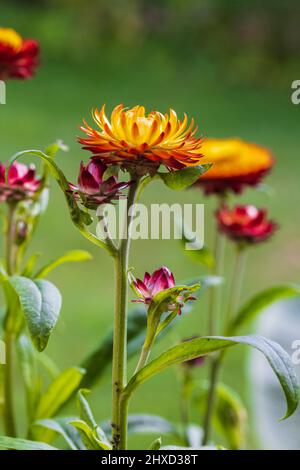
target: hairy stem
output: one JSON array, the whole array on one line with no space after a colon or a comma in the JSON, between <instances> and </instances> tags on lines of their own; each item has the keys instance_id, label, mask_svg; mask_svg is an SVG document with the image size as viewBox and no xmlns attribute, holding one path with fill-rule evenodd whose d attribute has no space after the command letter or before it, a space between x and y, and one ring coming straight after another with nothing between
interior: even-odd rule
<instances>
[{"instance_id":1,"label":"hairy stem","mask_svg":"<svg viewBox=\"0 0 300 470\"><path fill-rule=\"evenodd\" d=\"M127 303L128 297L127 280L128 264L130 244L130 228L133 216L133 208L139 181L137 178L131 185L128 194L127 212L125 220L124 234L119 247L115 254L115 268L116 290L115 307L114 330L113 355L112 390L112 408L113 448L116 450L124 450L127 446L127 411L121 407L120 398L123 390L126 384L127 364Z\"/></svg>"}]
</instances>

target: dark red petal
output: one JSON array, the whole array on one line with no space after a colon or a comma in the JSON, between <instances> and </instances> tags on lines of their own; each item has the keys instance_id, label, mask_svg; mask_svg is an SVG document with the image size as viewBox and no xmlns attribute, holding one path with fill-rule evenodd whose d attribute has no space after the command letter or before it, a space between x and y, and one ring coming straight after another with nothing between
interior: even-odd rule
<instances>
[{"instance_id":1,"label":"dark red petal","mask_svg":"<svg viewBox=\"0 0 300 470\"><path fill-rule=\"evenodd\" d=\"M91 175L87 169L86 170L82 164L78 180L78 185L81 192L86 193L91 195L96 194L99 192L99 185L92 175Z\"/></svg>"}]
</instances>

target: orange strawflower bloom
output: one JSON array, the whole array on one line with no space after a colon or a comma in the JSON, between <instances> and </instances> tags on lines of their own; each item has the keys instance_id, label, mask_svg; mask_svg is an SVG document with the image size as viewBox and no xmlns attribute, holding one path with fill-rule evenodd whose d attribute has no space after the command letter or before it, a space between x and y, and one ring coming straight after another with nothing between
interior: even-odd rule
<instances>
[{"instance_id":1,"label":"orange strawflower bloom","mask_svg":"<svg viewBox=\"0 0 300 470\"><path fill-rule=\"evenodd\" d=\"M95 155L100 157L105 163L117 163L128 169L131 166L135 168L148 166L156 171L161 163L170 169L179 169L184 167L198 164L202 156L201 149L202 138L195 138L196 128L194 130L194 122L193 118L188 126L188 117L185 114L182 121L178 119L176 112L170 108L169 114L162 114L157 111L152 111L146 115L144 106L136 106L130 109L124 108L122 104L114 108L109 121L105 113L105 106L99 111L94 109L92 116L98 128L91 127L85 122L81 129L87 137L77 139L85 149L89 150Z\"/></svg>"},{"instance_id":2,"label":"orange strawflower bloom","mask_svg":"<svg viewBox=\"0 0 300 470\"><path fill-rule=\"evenodd\" d=\"M39 47L37 41L30 39L23 39L15 30L8 28L0 28L0 80L6 80L11 78L22 79L26 79L32 77L38 64Z\"/></svg>"},{"instance_id":3,"label":"orange strawflower bloom","mask_svg":"<svg viewBox=\"0 0 300 470\"><path fill-rule=\"evenodd\" d=\"M261 180L270 170L274 163L274 158L268 149L255 144L246 142L236 138L230 139L206 139L203 143L202 149L204 156L200 163L213 163L212 167L200 177L196 185L201 185L204 189L206 193L223 193L229 190L239 193L247 185L254 186L258 184Z\"/></svg>"}]
</instances>

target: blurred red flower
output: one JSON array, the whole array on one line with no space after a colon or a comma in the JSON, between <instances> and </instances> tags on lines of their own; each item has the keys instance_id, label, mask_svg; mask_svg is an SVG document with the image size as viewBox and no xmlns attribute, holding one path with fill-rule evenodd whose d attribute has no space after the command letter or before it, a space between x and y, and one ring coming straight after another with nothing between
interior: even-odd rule
<instances>
[{"instance_id":1,"label":"blurred red flower","mask_svg":"<svg viewBox=\"0 0 300 470\"><path fill-rule=\"evenodd\" d=\"M33 76L37 67L39 62L38 58L39 54L39 46L37 41L30 39L23 39L15 30L8 28L0 28L0 80L6 80L11 78L18 79L27 79Z\"/></svg>"},{"instance_id":2,"label":"blurred red flower","mask_svg":"<svg viewBox=\"0 0 300 470\"><path fill-rule=\"evenodd\" d=\"M6 173L7 165L0 163L0 202L17 202L24 199L31 198L40 187L41 183L40 179L36 177L36 173L35 166L32 164L28 166L22 163L14 162L9 168L6 181Z\"/></svg>"},{"instance_id":3,"label":"blurred red flower","mask_svg":"<svg viewBox=\"0 0 300 470\"><path fill-rule=\"evenodd\" d=\"M216 212L219 230L231 239L239 242L252 244L261 242L267 240L274 232L278 226L275 222L267 218L267 213L264 209L259 209L252 205L239 205L231 209L224 205Z\"/></svg>"}]
</instances>

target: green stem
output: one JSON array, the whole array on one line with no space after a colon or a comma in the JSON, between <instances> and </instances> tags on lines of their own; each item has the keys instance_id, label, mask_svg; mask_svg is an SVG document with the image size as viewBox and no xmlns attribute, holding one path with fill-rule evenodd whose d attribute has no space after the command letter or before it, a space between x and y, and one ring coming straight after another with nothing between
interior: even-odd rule
<instances>
[{"instance_id":1,"label":"green stem","mask_svg":"<svg viewBox=\"0 0 300 470\"><path fill-rule=\"evenodd\" d=\"M238 307L241 294L242 285L244 274L246 255L246 251L245 247L238 246L236 256L235 263L232 280L232 283L230 291L228 306L227 314L224 325L225 335L227 332L227 330L232 318L236 313Z\"/></svg>"},{"instance_id":2,"label":"green stem","mask_svg":"<svg viewBox=\"0 0 300 470\"><path fill-rule=\"evenodd\" d=\"M207 400L207 404L204 417L204 424L203 445L206 445L209 440L211 431L211 424L215 399L215 393L218 377L218 371L219 367L217 362L217 358L212 358L210 365L209 378L209 388ZM209 307L208 306L209 323L209 335L212 336L216 334L219 314L220 298L220 286L210 288ZM225 245L225 237L216 229L214 253L215 261L215 265L212 274L218 276L222 274L223 270ZM222 205L222 199L219 204Z\"/></svg>"},{"instance_id":3,"label":"green stem","mask_svg":"<svg viewBox=\"0 0 300 470\"><path fill-rule=\"evenodd\" d=\"M181 420L183 431L183 437L185 445L189 446L188 430L189 420L189 406L190 388L190 384L192 379L189 371L187 366L183 365L181 373L180 382L180 410Z\"/></svg>"},{"instance_id":4,"label":"green stem","mask_svg":"<svg viewBox=\"0 0 300 470\"><path fill-rule=\"evenodd\" d=\"M216 389L219 375L225 354L223 352L213 358L210 373L210 384L208 394L207 408L204 420L204 432L202 444L205 445L209 442L211 433L211 425L216 397ZM242 284L245 261L245 249L242 247L238 247L232 281L231 289L230 293L226 320L225 323L225 336L232 316L236 311L239 302Z\"/></svg>"},{"instance_id":5,"label":"green stem","mask_svg":"<svg viewBox=\"0 0 300 470\"><path fill-rule=\"evenodd\" d=\"M128 210L134 205L139 182L138 178L131 184L128 195L127 212L125 223L125 227L124 238L121 240L120 245L114 256L115 262L116 293L115 306L114 331L113 356L112 389L112 410L113 446L115 450L124 450L127 446L127 411L121 407L120 398L123 390L126 384L127 364L127 303L128 297L127 280L128 264L130 244L130 229L133 213Z\"/></svg>"},{"instance_id":6,"label":"green stem","mask_svg":"<svg viewBox=\"0 0 300 470\"><path fill-rule=\"evenodd\" d=\"M209 382L209 388L207 402L207 406L205 415L204 420L204 431L202 443L203 446L207 445L210 439L211 431L211 426L216 396L216 390L218 379L220 364L220 356L216 356L212 360L210 371Z\"/></svg>"},{"instance_id":7,"label":"green stem","mask_svg":"<svg viewBox=\"0 0 300 470\"><path fill-rule=\"evenodd\" d=\"M5 335L6 357L6 363L4 369L4 417L5 429L7 436L14 437L16 436L16 430L13 407L13 388L12 384L13 378L13 358L14 336L6 327ZM13 274L14 268L14 245L13 241L14 237L14 211L15 207L12 203L8 205L6 238L6 260L7 272L9 275ZM8 309L8 316L10 313ZM7 325L10 322L6 322Z\"/></svg>"},{"instance_id":8,"label":"green stem","mask_svg":"<svg viewBox=\"0 0 300 470\"><path fill-rule=\"evenodd\" d=\"M216 331L220 301L220 286L210 287L209 298L208 314L209 322L209 335L213 335L216 334ZM215 245L214 249L215 265L211 274L219 277L222 273L224 260L225 238L217 229L215 239Z\"/></svg>"}]
</instances>

